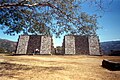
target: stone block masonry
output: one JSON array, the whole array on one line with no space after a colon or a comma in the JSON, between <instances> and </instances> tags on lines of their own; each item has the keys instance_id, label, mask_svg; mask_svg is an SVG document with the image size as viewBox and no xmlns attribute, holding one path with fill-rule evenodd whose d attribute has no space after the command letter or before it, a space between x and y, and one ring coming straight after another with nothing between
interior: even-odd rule
<instances>
[{"instance_id":1,"label":"stone block masonry","mask_svg":"<svg viewBox=\"0 0 120 80\"><path fill-rule=\"evenodd\" d=\"M41 39L41 43L40 54L51 54L52 50L52 37L48 36L42 36Z\"/></svg>"},{"instance_id":2,"label":"stone block masonry","mask_svg":"<svg viewBox=\"0 0 120 80\"><path fill-rule=\"evenodd\" d=\"M99 38L96 36L88 36L72 35L66 35L68 36L64 36L63 45L61 49L63 49L60 54L80 55L100 55L100 49ZM41 54L55 54L55 50L53 46L53 41L52 36L35 35L34 35L21 35L19 38L17 49L16 54L34 54L32 53Z\"/></svg>"},{"instance_id":3,"label":"stone block masonry","mask_svg":"<svg viewBox=\"0 0 120 80\"><path fill-rule=\"evenodd\" d=\"M17 49L16 54L31 54L35 53L36 48L37 49L40 51L35 54L51 54L52 52L53 46L53 42L51 41L53 41L51 36L36 35L26 35L28 36L24 35L21 35L19 38Z\"/></svg>"},{"instance_id":4,"label":"stone block masonry","mask_svg":"<svg viewBox=\"0 0 120 80\"><path fill-rule=\"evenodd\" d=\"M17 49L16 54L26 54L27 52L28 45L29 37L30 36L20 36L19 39Z\"/></svg>"},{"instance_id":5,"label":"stone block masonry","mask_svg":"<svg viewBox=\"0 0 120 80\"><path fill-rule=\"evenodd\" d=\"M88 55L89 53L89 46L88 37L86 36L82 36L77 35L73 36L75 37L75 54L77 54Z\"/></svg>"},{"instance_id":6,"label":"stone block masonry","mask_svg":"<svg viewBox=\"0 0 120 80\"><path fill-rule=\"evenodd\" d=\"M100 51L99 38L96 36L87 36L73 35L68 35L64 37L63 46L63 50L64 54L75 54L80 55L78 54L83 55L100 55Z\"/></svg>"},{"instance_id":7,"label":"stone block masonry","mask_svg":"<svg viewBox=\"0 0 120 80\"><path fill-rule=\"evenodd\" d=\"M100 45L98 36L93 36L89 37L89 42L88 40L89 44L89 54L92 55L100 55Z\"/></svg>"},{"instance_id":8,"label":"stone block masonry","mask_svg":"<svg viewBox=\"0 0 120 80\"><path fill-rule=\"evenodd\" d=\"M28 43L27 53L26 54L36 53L35 52L36 49L40 50L41 44L41 36L33 35L28 36L30 37ZM38 52L37 54L39 54Z\"/></svg>"},{"instance_id":9,"label":"stone block masonry","mask_svg":"<svg viewBox=\"0 0 120 80\"><path fill-rule=\"evenodd\" d=\"M62 51L66 54L75 54L75 37L73 36L66 36L65 35L63 44L64 46L63 47L64 51Z\"/></svg>"}]
</instances>

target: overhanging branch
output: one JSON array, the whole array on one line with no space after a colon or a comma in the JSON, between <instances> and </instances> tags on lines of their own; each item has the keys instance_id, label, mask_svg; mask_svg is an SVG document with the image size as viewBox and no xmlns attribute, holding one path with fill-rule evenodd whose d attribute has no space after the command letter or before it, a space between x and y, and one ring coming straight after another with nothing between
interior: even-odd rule
<instances>
[{"instance_id":1,"label":"overhanging branch","mask_svg":"<svg viewBox=\"0 0 120 80\"><path fill-rule=\"evenodd\" d=\"M48 6L54 8L52 7L54 6L49 3L40 3L28 4L16 3L5 3L0 5L0 9L5 8L16 7L20 6L21 7L28 7L39 6L43 6L41 7L45 6Z\"/></svg>"},{"instance_id":2,"label":"overhanging branch","mask_svg":"<svg viewBox=\"0 0 120 80\"><path fill-rule=\"evenodd\" d=\"M65 14L65 12L64 12L52 4L48 2L43 3L39 3L29 4L24 4L20 2L18 3L8 3L0 4L0 9L6 8L17 7L30 7L39 6L43 7L47 6L58 10L59 11L63 14Z\"/></svg>"}]
</instances>

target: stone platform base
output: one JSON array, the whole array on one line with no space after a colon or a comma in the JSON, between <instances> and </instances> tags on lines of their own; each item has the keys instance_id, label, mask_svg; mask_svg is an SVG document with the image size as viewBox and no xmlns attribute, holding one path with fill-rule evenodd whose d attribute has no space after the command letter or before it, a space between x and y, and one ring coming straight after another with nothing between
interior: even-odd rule
<instances>
[{"instance_id":1,"label":"stone platform base","mask_svg":"<svg viewBox=\"0 0 120 80\"><path fill-rule=\"evenodd\" d=\"M103 67L109 70L114 71L120 71L120 61L117 61L107 60L106 59L102 61L102 67Z\"/></svg>"}]
</instances>

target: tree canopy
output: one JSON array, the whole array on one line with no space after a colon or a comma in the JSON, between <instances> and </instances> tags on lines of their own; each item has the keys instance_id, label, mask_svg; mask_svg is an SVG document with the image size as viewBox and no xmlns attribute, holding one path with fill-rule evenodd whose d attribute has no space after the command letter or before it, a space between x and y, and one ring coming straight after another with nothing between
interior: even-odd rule
<instances>
[{"instance_id":1,"label":"tree canopy","mask_svg":"<svg viewBox=\"0 0 120 80\"><path fill-rule=\"evenodd\" d=\"M96 30L98 29L97 20L97 15L93 14L94 15L90 15L85 12L84 13L81 9L82 7L81 5L86 2L89 2L93 4L93 5L97 5L99 9L102 9L102 5L103 0L0 0L0 22L1 26L0 27L1 29L5 29L4 33L12 35L16 35L14 34L17 33L23 32L23 34L34 34L38 35L40 34L47 35L51 35L55 34L57 36L64 34L71 34L88 35L96 35ZM109 1L111 2L113 0Z\"/></svg>"}]
</instances>

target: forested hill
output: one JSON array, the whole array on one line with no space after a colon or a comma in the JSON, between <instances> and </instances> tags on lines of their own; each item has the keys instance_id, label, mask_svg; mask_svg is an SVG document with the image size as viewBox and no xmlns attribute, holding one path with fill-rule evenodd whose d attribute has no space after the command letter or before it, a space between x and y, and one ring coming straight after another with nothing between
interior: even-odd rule
<instances>
[{"instance_id":1,"label":"forested hill","mask_svg":"<svg viewBox=\"0 0 120 80\"><path fill-rule=\"evenodd\" d=\"M120 50L120 41L109 41L105 42L101 42L101 47L104 54L110 54L111 50Z\"/></svg>"},{"instance_id":2,"label":"forested hill","mask_svg":"<svg viewBox=\"0 0 120 80\"><path fill-rule=\"evenodd\" d=\"M12 41L4 39L0 39L0 49L1 51L10 52L14 52L16 49L17 42Z\"/></svg>"}]
</instances>

